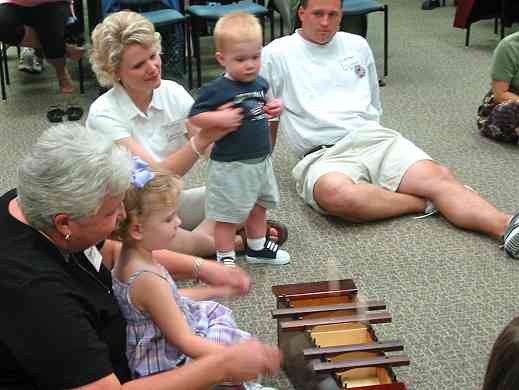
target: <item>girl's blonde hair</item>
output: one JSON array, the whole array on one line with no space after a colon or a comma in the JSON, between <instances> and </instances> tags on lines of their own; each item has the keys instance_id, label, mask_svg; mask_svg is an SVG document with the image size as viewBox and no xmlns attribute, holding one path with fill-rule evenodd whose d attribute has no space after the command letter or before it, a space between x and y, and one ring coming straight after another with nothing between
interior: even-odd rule
<instances>
[{"instance_id":1,"label":"girl's blonde hair","mask_svg":"<svg viewBox=\"0 0 519 390\"><path fill-rule=\"evenodd\" d=\"M217 51L224 51L227 45L231 45L237 42L250 41L257 41L262 42L262 28L258 20L254 15L244 12L234 12L221 17L216 23L214 31L215 45Z\"/></svg>"},{"instance_id":2,"label":"girl's blonde hair","mask_svg":"<svg viewBox=\"0 0 519 390\"><path fill-rule=\"evenodd\" d=\"M112 238L122 241L130 239L129 230L129 226L133 223L141 222L149 216L154 211L164 208L174 208L178 206L180 194L182 189L182 180L178 177L164 171L152 169L153 177L141 188L131 185L126 194L123 202L127 216L125 220L120 223L116 231L112 234Z\"/></svg>"},{"instance_id":3,"label":"girl's blonde hair","mask_svg":"<svg viewBox=\"0 0 519 390\"><path fill-rule=\"evenodd\" d=\"M139 44L147 48L152 48L159 52L161 51L161 37L159 33L155 31L154 25L148 19L137 13L130 11L121 11L109 15L99 24L95 28L92 34L92 46L90 57L92 68L100 84L108 87L114 85L118 80L116 73L120 66L123 53L126 48L133 44Z\"/></svg>"}]
</instances>

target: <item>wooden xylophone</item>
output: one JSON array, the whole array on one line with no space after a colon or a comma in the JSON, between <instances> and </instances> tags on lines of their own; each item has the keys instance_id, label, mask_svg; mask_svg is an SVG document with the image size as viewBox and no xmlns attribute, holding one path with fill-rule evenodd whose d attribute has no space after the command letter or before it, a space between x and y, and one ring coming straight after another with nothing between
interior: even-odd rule
<instances>
[{"instance_id":1,"label":"wooden xylophone","mask_svg":"<svg viewBox=\"0 0 519 390\"><path fill-rule=\"evenodd\" d=\"M359 300L357 287L351 279L334 281L272 286L272 290L277 299L277 309L272 311L273 318L277 320L278 344L283 353L283 367L293 386L298 390L335 390L355 388L357 390L407 390L406 386L397 380L392 367L409 365L409 358L405 355L386 354L395 351L403 351L403 344L397 341L379 341L371 324L390 322L391 317L382 301Z\"/></svg>"}]
</instances>

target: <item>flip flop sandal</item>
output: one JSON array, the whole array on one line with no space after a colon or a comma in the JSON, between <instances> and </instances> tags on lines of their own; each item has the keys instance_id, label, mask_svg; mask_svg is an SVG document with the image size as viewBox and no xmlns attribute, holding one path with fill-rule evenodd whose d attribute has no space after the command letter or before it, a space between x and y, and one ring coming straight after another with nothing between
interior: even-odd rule
<instances>
[{"instance_id":1,"label":"flip flop sandal","mask_svg":"<svg viewBox=\"0 0 519 390\"><path fill-rule=\"evenodd\" d=\"M62 122L65 112L61 106L59 105L53 105L48 108L47 113L46 115L48 120L53 123L57 123Z\"/></svg>"},{"instance_id":2,"label":"flip flop sandal","mask_svg":"<svg viewBox=\"0 0 519 390\"><path fill-rule=\"evenodd\" d=\"M279 246L281 246L285 243L288 238L288 227L284 224L278 221L272 220L267 220L267 233L266 238L276 242ZM270 231L273 228L278 232L277 236L277 240L272 239L270 236Z\"/></svg>"},{"instance_id":3,"label":"flip flop sandal","mask_svg":"<svg viewBox=\"0 0 519 390\"><path fill-rule=\"evenodd\" d=\"M284 244L288 238L288 229L286 225L280 222L273 220L267 220L267 230L266 239L269 240L269 239L275 242L280 246ZM245 252L247 249L247 238L246 233L244 227L236 233L242 238L244 249ZM270 232L273 227L277 232L277 241L270 237Z\"/></svg>"},{"instance_id":4,"label":"flip flop sandal","mask_svg":"<svg viewBox=\"0 0 519 390\"><path fill-rule=\"evenodd\" d=\"M80 120L84 112L83 110L79 105L75 104L68 104L65 113L69 121L75 121Z\"/></svg>"}]
</instances>

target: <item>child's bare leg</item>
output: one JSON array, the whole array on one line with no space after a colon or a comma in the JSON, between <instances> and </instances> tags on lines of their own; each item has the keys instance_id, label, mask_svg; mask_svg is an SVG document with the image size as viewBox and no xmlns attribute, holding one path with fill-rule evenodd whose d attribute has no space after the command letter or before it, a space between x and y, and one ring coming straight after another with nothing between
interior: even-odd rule
<instances>
[{"instance_id":1,"label":"child's bare leg","mask_svg":"<svg viewBox=\"0 0 519 390\"><path fill-rule=\"evenodd\" d=\"M266 234L266 209L258 204L255 204L248 217L245 223L245 228L248 240L251 239L265 238Z\"/></svg>"},{"instance_id":2,"label":"child's bare leg","mask_svg":"<svg viewBox=\"0 0 519 390\"><path fill-rule=\"evenodd\" d=\"M272 240L266 240L266 209L258 204L256 204L250 213L245 223L245 225L247 236L247 246L248 246L246 259L249 263L258 264L282 265L290 262L290 256L286 251L280 250L278 245Z\"/></svg>"},{"instance_id":3,"label":"child's bare leg","mask_svg":"<svg viewBox=\"0 0 519 390\"><path fill-rule=\"evenodd\" d=\"M216 221L215 226L215 243L217 260L223 262L224 265L231 266L235 266L235 238L237 226L236 224Z\"/></svg>"}]
</instances>

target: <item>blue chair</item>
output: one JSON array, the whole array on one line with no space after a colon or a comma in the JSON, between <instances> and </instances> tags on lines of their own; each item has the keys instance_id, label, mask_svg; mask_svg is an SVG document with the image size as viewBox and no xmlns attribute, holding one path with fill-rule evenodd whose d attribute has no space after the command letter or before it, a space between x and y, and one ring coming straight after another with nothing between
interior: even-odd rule
<instances>
[{"instance_id":1,"label":"blue chair","mask_svg":"<svg viewBox=\"0 0 519 390\"><path fill-rule=\"evenodd\" d=\"M388 76L388 9L387 5L379 3L374 0L343 0L342 6L343 16L365 16L370 13L375 12L384 12L384 76Z\"/></svg>"},{"instance_id":2,"label":"blue chair","mask_svg":"<svg viewBox=\"0 0 519 390\"><path fill-rule=\"evenodd\" d=\"M189 85L192 85L191 51L188 21L187 17L177 10L170 8L163 8L164 1L160 8L154 7L156 0L120 0L116 3L123 7L126 7L135 11L148 19L154 25L156 29L161 29L170 26L174 28L173 32L181 35L181 38L177 38L173 43L164 38L163 45L166 49L180 45L181 49L179 54L182 59L182 64L183 74L185 71L185 65L187 61ZM171 58L164 57L164 68L168 68L167 63L174 61L175 53L169 53ZM185 62L185 51L187 41L187 57L189 59ZM183 0L179 4L181 12L183 10ZM175 28L180 24L184 28Z\"/></svg>"},{"instance_id":3,"label":"blue chair","mask_svg":"<svg viewBox=\"0 0 519 390\"><path fill-rule=\"evenodd\" d=\"M273 14L265 7L248 0L244 0L234 3L226 4L216 3L212 3L204 5L193 5L188 7L187 11L190 16L190 20L192 32L193 46L193 56L195 57L197 73L197 86L201 87L201 66L200 43L200 36L205 22L215 22L221 17L230 13L240 11L249 13L254 15L260 19L264 28L264 16ZM192 76L190 76L189 88L192 89ZM273 24L271 18L271 28Z\"/></svg>"}]
</instances>

